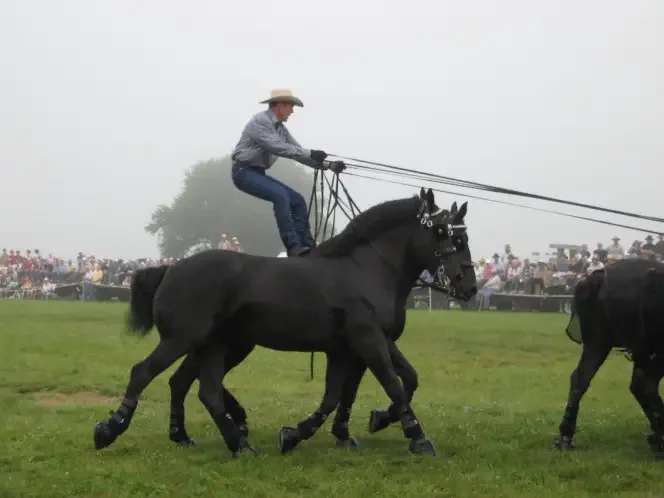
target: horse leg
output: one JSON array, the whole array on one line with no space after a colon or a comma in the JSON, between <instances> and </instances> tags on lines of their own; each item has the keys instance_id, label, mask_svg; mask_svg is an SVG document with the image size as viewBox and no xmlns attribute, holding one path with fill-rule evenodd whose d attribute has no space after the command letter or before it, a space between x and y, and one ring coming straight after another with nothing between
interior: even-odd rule
<instances>
[{"instance_id":1,"label":"horse leg","mask_svg":"<svg viewBox=\"0 0 664 498\"><path fill-rule=\"evenodd\" d=\"M169 379L169 384L171 392L171 400L170 419L169 436L170 440L181 446L191 446L195 445L195 441L189 437L186 431L185 424L185 412L184 401L193 383L199 377L199 369L195 354L188 354L183 361L180 366Z\"/></svg>"},{"instance_id":2,"label":"horse leg","mask_svg":"<svg viewBox=\"0 0 664 498\"><path fill-rule=\"evenodd\" d=\"M650 423L650 427L653 432L648 436L647 440L653 453L658 457L664 457L664 404L659 393L659 385L663 374L662 365L646 356L645 358L635 358L632 377L630 386L630 390L635 398L642 408Z\"/></svg>"},{"instance_id":3,"label":"horse leg","mask_svg":"<svg viewBox=\"0 0 664 498\"><path fill-rule=\"evenodd\" d=\"M155 378L186 353L188 345L186 341L171 339L162 339L150 355L132 367L130 375L130 379L125 392L124 398L116 412L110 412L110 418L106 421L96 423L94 431L94 441L96 449L105 448L112 444L129 426L138 404L139 396L150 383Z\"/></svg>"},{"instance_id":4,"label":"horse leg","mask_svg":"<svg viewBox=\"0 0 664 498\"><path fill-rule=\"evenodd\" d=\"M554 448L564 450L575 448L574 439L580 402L583 396L588 389L592 379L606 359L611 349L609 345L595 344L584 344L581 356L577 366L571 375L570 382L570 389L564 414L559 427L560 437L554 443Z\"/></svg>"},{"instance_id":5,"label":"horse leg","mask_svg":"<svg viewBox=\"0 0 664 498\"><path fill-rule=\"evenodd\" d=\"M381 385L392 402L400 419L404 436L410 439L409 450L414 453L435 456L436 452L433 442L427 438L408 401L408 397L398 378L389 353L388 341L379 327L372 323L361 323L350 328L347 337L352 349L363 358L366 364Z\"/></svg>"},{"instance_id":6,"label":"horse leg","mask_svg":"<svg viewBox=\"0 0 664 498\"><path fill-rule=\"evenodd\" d=\"M247 416L246 411L229 390L223 387L223 398L226 409L237 425L244 438L248 440L248 436L249 432L247 422ZM231 370L244 361L256 346L252 345L235 345L228 350L225 360L225 375L227 375Z\"/></svg>"},{"instance_id":7,"label":"horse leg","mask_svg":"<svg viewBox=\"0 0 664 498\"><path fill-rule=\"evenodd\" d=\"M189 354L169 380L171 391L171 407L169 436L172 441L179 445L190 446L196 442L188 436L185 427L185 414L184 401L193 383L199 376L199 367L195 355ZM248 439L248 428L246 422L246 412L230 392L224 386L223 390L224 402L227 410L238 425L243 435ZM227 354L225 362L226 368L226 373L244 360L255 347L231 349Z\"/></svg>"},{"instance_id":8,"label":"horse leg","mask_svg":"<svg viewBox=\"0 0 664 498\"><path fill-rule=\"evenodd\" d=\"M198 349L197 356L199 367L199 398L210 414L234 458L246 452L257 453L250 446L225 406L223 392L223 379L226 372L225 361L228 347L219 340L213 340Z\"/></svg>"},{"instance_id":9,"label":"horse leg","mask_svg":"<svg viewBox=\"0 0 664 498\"><path fill-rule=\"evenodd\" d=\"M318 409L310 416L298 423L296 427L281 427L278 441L280 452L283 454L295 448L300 442L311 438L323 424L329 415L337 406L342 394L344 382L348 376L349 366L347 359L348 351L336 351L332 353L327 352L326 386L322 401Z\"/></svg>"},{"instance_id":10,"label":"horse leg","mask_svg":"<svg viewBox=\"0 0 664 498\"><path fill-rule=\"evenodd\" d=\"M392 363L398 376L400 377L409 403L411 403L415 392L418 386L418 379L417 372L399 349L394 342L388 339L388 346ZM393 402L388 409L375 409L370 412L369 430L370 434L384 429L393 423L399 421L399 415L395 404Z\"/></svg>"},{"instance_id":11,"label":"horse leg","mask_svg":"<svg viewBox=\"0 0 664 498\"><path fill-rule=\"evenodd\" d=\"M337 447L341 448L354 449L358 449L358 443L356 439L349 434L349 428L350 412L355 401L358 389L367 367L363 360L358 357L353 363L349 373L344 383L341 397L332 426L331 432L337 439Z\"/></svg>"}]
</instances>

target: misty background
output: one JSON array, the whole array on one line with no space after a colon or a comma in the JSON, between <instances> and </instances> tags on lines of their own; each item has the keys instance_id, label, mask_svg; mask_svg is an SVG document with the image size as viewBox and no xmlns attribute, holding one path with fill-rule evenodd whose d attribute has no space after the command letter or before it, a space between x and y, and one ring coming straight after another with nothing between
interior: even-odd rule
<instances>
[{"instance_id":1,"label":"misty background","mask_svg":"<svg viewBox=\"0 0 664 498\"><path fill-rule=\"evenodd\" d=\"M0 246L19 249L36 248L70 259L80 252L111 258L158 257L158 239L144 231L158 205L169 205L181 190L186 169L202 161L220 160L231 152L245 124L274 87L289 87L304 101L287 123L292 134L306 147L526 191L662 217L664 82L664 5L660 0L604 0L537 2L524 0L451 2L363 0L328 3L297 1L267 2L80 0L59 1L1 0L0 5L0 163L4 195L0 196ZM473 257L488 256L510 242L516 255L548 250L549 243L608 244L617 233L625 246L647 234L470 199L467 221ZM413 189L349 177L344 180L359 207L418 193ZM557 205L487 194L495 198L662 230L659 224ZM464 196L437 195L439 205L464 201ZM276 226L270 204L264 203L264 215ZM232 185L229 170L219 176Z\"/></svg>"}]
</instances>

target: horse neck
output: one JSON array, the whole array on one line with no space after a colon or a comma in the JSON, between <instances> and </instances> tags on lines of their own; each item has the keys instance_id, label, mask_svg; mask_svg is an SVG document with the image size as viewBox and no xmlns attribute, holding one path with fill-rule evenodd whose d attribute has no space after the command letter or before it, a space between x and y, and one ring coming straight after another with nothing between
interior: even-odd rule
<instances>
[{"instance_id":1,"label":"horse neck","mask_svg":"<svg viewBox=\"0 0 664 498\"><path fill-rule=\"evenodd\" d=\"M409 293L413 283L424 269L426 264L412 261L409 249L417 227L401 225L388 230L368 243L358 247L350 256L361 264L373 265L377 263L382 267L387 270L386 279L394 281L394 285L399 295L403 293ZM423 267L418 271L419 266Z\"/></svg>"}]
</instances>

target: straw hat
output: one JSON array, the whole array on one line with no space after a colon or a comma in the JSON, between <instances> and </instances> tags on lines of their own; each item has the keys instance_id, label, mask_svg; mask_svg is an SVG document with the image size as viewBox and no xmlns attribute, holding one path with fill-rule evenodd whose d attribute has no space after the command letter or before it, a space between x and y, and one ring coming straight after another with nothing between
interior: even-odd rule
<instances>
[{"instance_id":1,"label":"straw hat","mask_svg":"<svg viewBox=\"0 0 664 498\"><path fill-rule=\"evenodd\" d=\"M288 102L293 104L297 106L303 107L303 104L301 100L293 95L292 91L288 89L273 89L270 98L259 103L264 104L269 104L275 102Z\"/></svg>"}]
</instances>

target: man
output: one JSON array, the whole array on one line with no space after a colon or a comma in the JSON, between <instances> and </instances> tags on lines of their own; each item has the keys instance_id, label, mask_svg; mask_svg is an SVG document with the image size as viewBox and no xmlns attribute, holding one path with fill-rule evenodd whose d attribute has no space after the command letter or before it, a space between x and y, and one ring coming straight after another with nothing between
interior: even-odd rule
<instances>
[{"instance_id":1,"label":"man","mask_svg":"<svg viewBox=\"0 0 664 498\"><path fill-rule=\"evenodd\" d=\"M658 241L655 245L655 251L656 255L664 256L664 234L658 234Z\"/></svg>"},{"instance_id":2,"label":"man","mask_svg":"<svg viewBox=\"0 0 664 498\"><path fill-rule=\"evenodd\" d=\"M654 240L652 235L648 235L645 239L646 243L641 246L641 250L642 256L646 259L655 260L655 247Z\"/></svg>"},{"instance_id":3,"label":"man","mask_svg":"<svg viewBox=\"0 0 664 498\"><path fill-rule=\"evenodd\" d=\"M272 203L280 236L289 256L299 256L308 253L315 244L310 230L306 202L302 195L283 183L265 173L272 166L278 157L289 158L316 169L329 169L338 174L346 168L342 161L325 161L327 155L324 151L304 149L292 136L284 124L293 112L294 106L304 107L302 101L293 95L289 89L272 90L271 97L260 103L268 104L269 108L254 115L246 125L231 157L233 161L232 172L232 179L235 186L247 194Z\"/></svg>"},{"instance_id":4,"label":"man","mask_svg":"<svg viewBox=\"0 0 664 498\"><path fill-rule=\"evenodd\" d=\"M607 250L603 248L603 244L598 242L597 245L597 249L593 250L593 255L597 256L599 260L602 264L606 264L608 256L608 252Z\"/></svg>"},{"instance_id":5,"label":"man","mask_svg":"<svg viewBox=\"0 0 664 498\"><path fill-rule=\"evenodd\" d=\"M623 259L625 254L625 251L620 243L620 239L617 235L612 238L612 244L608 248L608 255L612 257L614 260Z\"/></svg>"}]
</instances>

